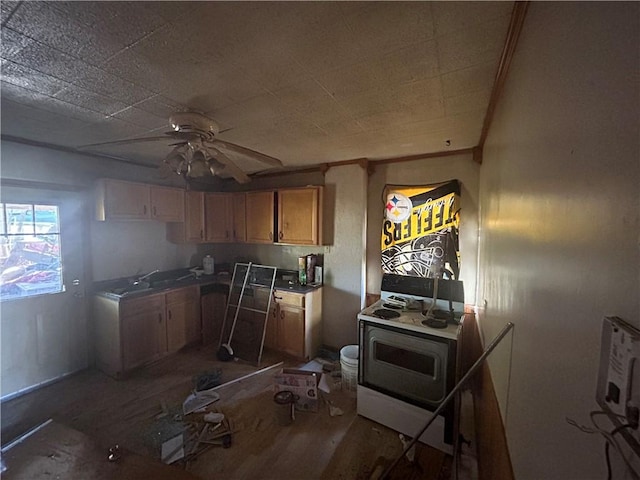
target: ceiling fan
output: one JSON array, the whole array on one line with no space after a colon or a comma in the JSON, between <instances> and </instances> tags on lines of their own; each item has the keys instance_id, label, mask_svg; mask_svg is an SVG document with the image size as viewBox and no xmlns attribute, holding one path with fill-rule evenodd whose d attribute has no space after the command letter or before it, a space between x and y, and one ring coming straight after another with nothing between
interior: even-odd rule
<instances>
[{"instance_id":1,"label":"ceiling fan","mask_svg":"<svg viewBox=\"0 0 640 480\"><path fill-rule=\"evenodd\" d=\"M217 137L220 132L218 124L213 120L198 112L179 112L171 115L169 120L172 130L161 136L146 137L99 143L81 146L77 149L88 149L94 147L109 145L120 145L163 140L175 142L168 145L174 147L171 151L163 160L161 168L188 178L194 178L210 175L219 176L227 174L240 183L250 182L250 177L233 162L222 150L232 153L241 154L260 162L276 167L283 167L281 161L275 158L241 146L218 139Z\"/></svg>"}]
</instances>

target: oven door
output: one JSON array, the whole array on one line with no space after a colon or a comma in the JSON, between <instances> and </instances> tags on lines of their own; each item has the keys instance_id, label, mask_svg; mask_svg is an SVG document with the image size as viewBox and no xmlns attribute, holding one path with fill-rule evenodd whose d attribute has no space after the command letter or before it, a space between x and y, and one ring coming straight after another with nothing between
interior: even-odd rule
<instances>
[{"instance_id":1,"label":"oven door","mask_svg":"<svg viewBox=\"0 0 640 480\"><path fill-rule=\"evenodd\" d=\"M360 334L359 383L365 386L424 408L434 410L445 397L452 386L454 372L455 342L444 338L419 333L404 329L378 324L363 319L359 321Z\"/></svg>"}]
</instances>

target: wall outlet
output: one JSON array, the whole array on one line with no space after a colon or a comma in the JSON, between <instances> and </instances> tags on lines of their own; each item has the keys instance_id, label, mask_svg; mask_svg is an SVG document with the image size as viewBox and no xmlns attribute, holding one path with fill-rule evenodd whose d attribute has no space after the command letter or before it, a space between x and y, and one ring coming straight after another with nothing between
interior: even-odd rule
<instances>
[{"instance_id":1,"label":"wall outlet","mask_svg":"<svg viewBox=\"0 0 640 480\"><path fill-rule=\"evenodd\" d=\"M602 329L600 364L596 394L596 400L603 410L608 413L611 420L616 427L629 424L635 427L622 429L621 433L635 453L640 456L640 428L638 428L638 419L640 412L640 331L617 317L605 317Z\"/></svg>"}]
</instances>

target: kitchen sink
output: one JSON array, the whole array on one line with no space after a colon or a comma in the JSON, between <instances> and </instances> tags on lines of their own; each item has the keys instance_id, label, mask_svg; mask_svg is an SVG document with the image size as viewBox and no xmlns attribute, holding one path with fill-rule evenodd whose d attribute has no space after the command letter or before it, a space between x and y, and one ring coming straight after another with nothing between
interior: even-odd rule
<instances>
[{"instance_id":1,"label":"kitchen sink","mask_svg":"<svg viewBox=\"0 0 640 480\"><path fill-rule=\"evenodd\" d=\"M108 292L119 296L123 296L135 292L140 292L150 290L152 289L152 285L148 282L136 282L138 283L128 285L124 287L118 287L108 290Z\"/></svg>"}]
</instances>

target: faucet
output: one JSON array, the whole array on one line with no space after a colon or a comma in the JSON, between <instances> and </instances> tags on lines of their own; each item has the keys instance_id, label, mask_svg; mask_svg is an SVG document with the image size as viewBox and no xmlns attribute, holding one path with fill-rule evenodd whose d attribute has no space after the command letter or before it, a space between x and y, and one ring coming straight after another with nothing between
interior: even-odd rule
<instances>
[{"instance_id":1,"label":"faucet","mask_svg":"<svg viewBox=\"0 0 640 480\"><path fill-rule=\"evenodd\" d=\"M137 280L133 283L139 283L146 279L150 277L154 274L159 272L161 270L157 269L155 270L137 278Z\"/></svg>"}]
</instances>

